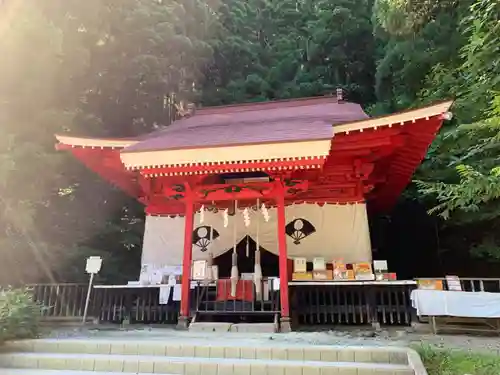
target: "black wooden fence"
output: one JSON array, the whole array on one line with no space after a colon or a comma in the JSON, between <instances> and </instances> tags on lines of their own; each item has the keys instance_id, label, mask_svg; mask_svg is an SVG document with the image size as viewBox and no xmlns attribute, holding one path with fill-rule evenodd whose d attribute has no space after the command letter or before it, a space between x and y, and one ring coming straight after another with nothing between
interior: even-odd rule
<instances>
[{"instance_id":1,"label":"black wooden fence","mask_svg":"<svg viewBox=\"0 0 500 375\"><path fill-rule=\"evenodd\" d=\"M385 325L410 325L415 319L410 299L411 291L417 287L414 285L309 285L291 287L292 315L295 325L335 325L339 324L352 325L378 324Z\"/></svg>"},{"instance_id":2,"label":"black wooden fence","mask_svg":"<svg viewBox=\"0 0 500 375\"><path fill-rule=\"evenodd\" d=\"M300 285L290 286L291 315L295 325L330 325L335 324L358 325L370 324L393 325L408 325L415 321L414 310L411 306L410 295L416 285L393 285L389 284L377 285L349 285ZM126 321L141 324L176 324L181 304L171 299L168 304L160 304L158 287L122 288L94 288L90 297L89 316L108 323L120 323ZM30 286L35 300L44 306L43 312L44 318L62 318L75 319L83 317L87 288L87 284L39 284ZM193 314L198 313L220 315L254 312L270 313L279 312L279 292L270 290L265 302L258 301L242 303L231 301L225 302L217 299L218 292L216 286L201 285L191 290L191 307ZM470 291L500 292L500 279L471 279L465 278L461 280L463 290ZM446 280L442 279L446 290Z\"/></svg>"},{"instance_id":3,"label":"black wooden fence","mask_svg":"<svg viewBox=\"0 0 500 375\"><path fill-rule=\"evenodd\" d=\"M34 285L29 285L26 287L32 291L34 300L43 306L42 313L43 317L60 318L68 318L83 317L88 285L84 284L36 284Z\"/></svg>"},{"instance_id":4,"label":"black wooden fence","mask_svg":"<svg viewBox=\"0 0 500 375\"><path fill-rule=\"evenodd\" d=\"M172 295L168 304L160 304L160 287L128 288L124 287L122 288L95 288L93 291L92 302L89 314L96 318L101 322L116 323L121 323L127 321L131 323L142 324L152 324L156 323L173 324L177 323L181 303L172 301Z\"/></svg>"}]
</instances>

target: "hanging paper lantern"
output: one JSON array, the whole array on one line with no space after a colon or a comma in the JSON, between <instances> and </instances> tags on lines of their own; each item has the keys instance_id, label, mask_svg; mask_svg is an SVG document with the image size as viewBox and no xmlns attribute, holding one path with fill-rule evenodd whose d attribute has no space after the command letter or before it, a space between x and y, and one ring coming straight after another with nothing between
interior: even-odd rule
<instances>
[{"instance_id":1,"label":"hanging paper lantern","mask_svg":"<svg viewBox=\"0 0 500 375\"><path fill-rule=\"evenodd\" d=\"M226 208L223 213L224 225L225 228L227 228L229 223L229 212L227 208Z\"/></svg>"},{"instance_id":2,"label":"hanging paper lantern","mask_svg":"<svg viewBox=\"0 0 500 375\"><path fill-rule=\"evenodd\" d=\"M202 205L200 209L200 223L201 225L204 221L204 205Z\"/></svg>"},{"instance_id":3,"label":"hanging paper lantern","mask_svg":"<svg viewBox=\"0 0 500 375\"><path fill-rule=\"evenodd\" d=\"M261 207L261 210L265 221L268 222L270 218L268 210L265 205L264 202Z\"/></svg>"}]
</instances>

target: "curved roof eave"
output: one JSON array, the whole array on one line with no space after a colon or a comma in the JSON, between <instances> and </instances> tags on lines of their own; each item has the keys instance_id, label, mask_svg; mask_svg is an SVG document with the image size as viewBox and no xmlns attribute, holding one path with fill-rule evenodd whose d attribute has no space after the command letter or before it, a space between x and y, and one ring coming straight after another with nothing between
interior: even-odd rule
<instances>
[{"instance_id":1,"label":"curved roof eave","mask_svg":"<svg viewBox=\"0 0 500 375\"><path fill-rule=\"evenodd\" d=\"M449 100L419 108L400 112L393 114L374 117L364 120L360 120L337 125L334 126L334 134L343 133L348 133L352 131L362 131L368 129L375 129L384 126L391 126L396 124L400 124L402 125L407 122L414 122L419 119L431 117L446 114L454 102L453 100Z\"/></svg>"},{"instance_id":2,"label":"curved roof eave","mask_svg":"<svg viewBox=\"0 0 500 375\"><path fill-rule=\"evenodd\" d=\"M56 134L55 136L58 142L61 144L74 147L78 147L101 148L124 148L136 144L138 141L134 139L121 138L111 139L100 138L80 137L71 136Z\"/></svg>"}]
</instances>

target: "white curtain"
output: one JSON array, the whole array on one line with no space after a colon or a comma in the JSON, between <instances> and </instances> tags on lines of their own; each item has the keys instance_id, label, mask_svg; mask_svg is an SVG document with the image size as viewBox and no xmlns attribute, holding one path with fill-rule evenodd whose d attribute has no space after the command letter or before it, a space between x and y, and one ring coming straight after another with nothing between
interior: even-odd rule
<instances>
[{"instance_id":1,"label":"white curtain","mask_svg":"<svg viewBox=\"0 0 500 375\"><path fill-rule=\"evenodd\" d=\"M304 257L310 261L315 257L323 257L327 261L342 259L347 263L364 262L371 262L372 258L366 204L337 205L297 204L285 207L287 249L289 258ZM228 226L224 228L224 220L222 211L215 213L205 211L203 223L200 223L200 214L196 213L194 220L194 232L197 243L192 246L194 260L206 259L210 250L216 257L232 249L236 237L236 244L248 235L257 242L257 227L259 227L258 241L261 247L278 255L277 226L276 208L269 208L270 219L267 223L260 211L250 211L250 227L245 227L242 211L238 211L234 216L230 216ZM152 265L156 267L177 266L182 265L185 217L171 217L147 216L142 255L142 265ZM210 242L210 235L213 229L214 240Z\"/></svg>"}]
</instances>

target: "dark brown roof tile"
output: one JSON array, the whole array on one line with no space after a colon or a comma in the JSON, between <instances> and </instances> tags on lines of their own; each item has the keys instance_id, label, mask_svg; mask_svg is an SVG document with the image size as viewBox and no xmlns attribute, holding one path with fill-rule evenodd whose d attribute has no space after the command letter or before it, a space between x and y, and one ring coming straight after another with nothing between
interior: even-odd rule
<instances>
[{"instance_id":1,"label":"dark brown roof tile","mask_svg":"<svg viewBox=\"0 0 500 375\"><path fill-rule=\"evenodd\" d=\"M325 139L332 137L332 125L369 118L359 105L350 102L338 103L334 97L320 97L285 101L281 101L220 107L210 107L198 110L194 116L176 121L166 128L141 137L141 142L122 150L128 152L148 151L166 149L194 148L229 145Z\"/></svg>"}]
</instances>

